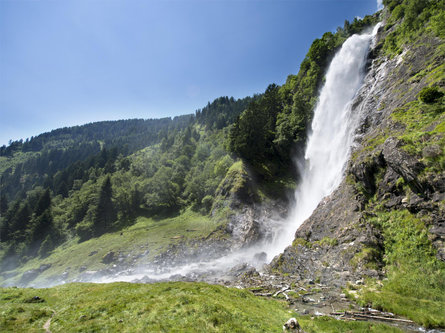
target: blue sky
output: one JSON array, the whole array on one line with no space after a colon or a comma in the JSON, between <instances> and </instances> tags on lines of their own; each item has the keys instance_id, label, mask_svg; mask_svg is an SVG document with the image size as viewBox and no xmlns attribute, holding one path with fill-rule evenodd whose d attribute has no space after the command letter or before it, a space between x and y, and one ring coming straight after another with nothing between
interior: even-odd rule
<instances>
[{"instance_id":1,"label":"blue sky","mask_svg":"<svg viewBox=\"0 0 445 333\"><path fill-rule=\"evenodd\" d=\"M271 83L283 84L288 74L295 74L312 41L327 31L333 31L347 19L374 13L380 1L372 0L174 0L154 1L132 0L80 0L70 1L0 0L0 145L12 140L34 136L52 129L102 120L137 118L156 118L192 113L220 95L238 98L261 92Z\"/></svg>"}]
</instances>

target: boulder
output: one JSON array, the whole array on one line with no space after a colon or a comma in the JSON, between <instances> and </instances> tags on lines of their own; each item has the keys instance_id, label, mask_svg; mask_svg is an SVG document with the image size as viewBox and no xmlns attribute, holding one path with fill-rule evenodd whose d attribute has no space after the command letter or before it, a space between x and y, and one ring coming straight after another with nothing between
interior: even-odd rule
<instances>
[{"instance_id":1,"label":"boulder","mask_svg":"<svg viewBox=\"0 0 445 333\"><path fill-rule=\"evenodd\" d=\"M105 264L109 264L115 261L116 258L115 253L116 252L111 251L104 255L101 261Z\"/></svg>"},{"instance_id":2,"label":"boulder","mask_svg":"<svg viewBox=\"0 0 445 333\"><path fill-rule=\"evenodd\" d=\"M23 273L23 274L20 280L20 284L25 285L34 280L40 273L39 269L32 269Z\"/></svg>"},{"instance_id":3,"label":"boulder","mask_svg":"<svg viewBox=\"0 0 445 333\"><path fill-rule=\"evenodd\" d=\"M301 328L301 327L296 318L290 318L283 326L283 332L293 332L304 333L304 332Z\"/></svg>"},{"instance_id":4,"label":"boulder","mask_svg":"<svg viewBox=\"0 0 445 333\"><path fill-rule=\"evenodd\" d=\"M440 146L436 144L434 144L425 147L422 152L422 156L428 158L435 158L440 156L442 152L442 150Z\"/></svg>"},{"instance_id":5,"label":"boulder","mask_svg":"<svg viewBox=\"0 0 445 333\"><path fill-rule=\"evenodd\" d=\"M41 273L48 269L53 265L50 264L42 264L38 269L39 272Z\"/></svg>"}]
</instances>

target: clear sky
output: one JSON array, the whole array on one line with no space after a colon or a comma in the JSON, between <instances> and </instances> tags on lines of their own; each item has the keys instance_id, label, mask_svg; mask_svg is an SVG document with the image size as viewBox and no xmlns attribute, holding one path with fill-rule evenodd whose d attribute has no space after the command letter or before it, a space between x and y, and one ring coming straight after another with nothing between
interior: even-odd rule
<instances>
[{"instance_id":1,"label":"clear sky","mask_svg":"<svg viewBox=\"0 0 445 333\"><path fill-rule=\"evenodd\" d=\"M10 140L24 139L60 127L82 124L94 121L135 118L157 118L192 113L220 95L238 98L261 92L271 83L283 84L288 74L295 74L312 41L327 31L335 31L337 26L343 26L344 20L375 13L379 0L175 0L73 0L47 1L25 0L0 0L0 146Z\"/></svg>"}]
</instances>

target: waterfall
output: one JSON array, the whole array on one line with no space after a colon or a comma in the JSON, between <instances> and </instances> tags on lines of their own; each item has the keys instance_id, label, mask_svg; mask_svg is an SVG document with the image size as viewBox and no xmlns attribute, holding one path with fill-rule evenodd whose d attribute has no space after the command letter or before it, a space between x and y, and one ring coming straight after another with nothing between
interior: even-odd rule
<instances>
[{"instance_id":1,"label":"waterfall","mask_svg":"<svg viewBox=\"0 0 445 333\"><path fill-rule=\"evenodd\" d=\"M115 276L104 276L94 282L133 281L146 278L157 280L162 279L170 279L172 274L196 277L200 279L211 276L215 273L219 280L223 274L237 264L247 263L260 267L265 263L261 260L255 259L255 255L263 251L267 253L268 261L280 253L292 242L296 230L312 213L323 198L331 194L338 186L343 178L344 171L354 139L354 134L360 121L360 110L352 109L351 105L363 82L368 51L380 24L374 28L373 32L361 35L354 35L347 39L330 64L326 77L326 83L320 92L319 101L315 111L304 159L301 163L300 173L303 177L295 193L296 204L286 221L270 221L274 236L272 241L268 240L257 244L251 247L243 248L215 259L203 258L171 267L161 267L154 265L144 265L128 273L124 272Z\"/></svg>"},{"instance_id":2,"label":"waterfall","mask_svg":"<svg viewBox=\"0 0 445 333\"><path fill-rule=\"evenodd\" d=\"M314 115L305 153L304 160L299 162L299 169L301 176L301 181L295 193L295 204L288 218L277 233L272 245L268 251L268 257L270 258L280 253L293 241L295 232L304 221L309 218L322 199L332 193L341 183L354 139L354 134L358 126L360 116L358 111L351 108L352 102L363 82L368 51L380 25L379 23L372 32L359 35L354 35L347 39L334 57L327 71L325 83L320 92L319 101L314 111Z\"/></svg>"}]
</instances>

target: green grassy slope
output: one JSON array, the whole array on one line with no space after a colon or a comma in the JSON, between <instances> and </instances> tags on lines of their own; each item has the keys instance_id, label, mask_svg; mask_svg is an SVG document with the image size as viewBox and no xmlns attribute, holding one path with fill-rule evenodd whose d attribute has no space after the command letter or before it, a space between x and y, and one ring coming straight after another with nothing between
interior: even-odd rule
<instances>
[{"instance_id":1,"label":"green grassy slope","mask_svg":"<svg viewBox=\"0 0 445 333\"><path fill-rule=\"evenodd\" d=\"M283 323L295 315L282 302L256 297L248 291L201 283L176 283L142 284L116 283L110 284L70 284L48 289L18 289L14 288L0 289L0 332L41 332L45 324L51 317L50 328L51 332L265 332L281 332ZM297 318L306 332L401 332L386 325L357 322L346 323L329 318L317 318L302 317Z\"/></svg>"},{"instance_id":2,"label":"green grassy slope","mask_svg":"<svg viewBox=\"0 0 445 333\"><path fill-rule=\"evenodd\" d=\"M105 269L111 264L102 262L103 257L111 251L124 257L129 256L134 257L146 253L138 259L138 263L142 264L150 262L154 257L164 251L170 246L176 244L206 237L220 225L216 220L189 210L175 217L156 220L152 218L139 217L135 224L118 232L108 233L81 243L74 239L65 243L53 251L51 255L43 259L36 258L29 261L16 271L22 273L28 270L37 268L41 265L52 265L42 273L35 282L46 284L47 279L65 272L69 273L68 278L74 278L80 271L83 265L85 270L94 271ZM0 283L14 283L14 277L9 280L0 276Z\"/></svg>"}]
</instances>

